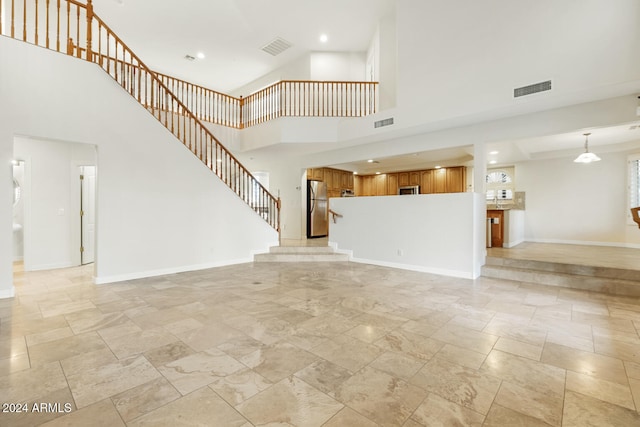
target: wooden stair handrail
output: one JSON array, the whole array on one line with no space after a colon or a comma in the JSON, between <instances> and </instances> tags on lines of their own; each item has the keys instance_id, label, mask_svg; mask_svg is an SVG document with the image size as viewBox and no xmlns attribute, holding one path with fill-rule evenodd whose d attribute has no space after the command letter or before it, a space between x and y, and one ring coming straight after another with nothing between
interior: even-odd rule
<instances>
[{"instance_id":1,"label":"wooden stair handrail","mask_svg":"<svg viewBox=\"0 0 640 427\"><path fill-rule=\"evenodd\" d=\"M116 40L116 50L118 44L122 45L131 58L138 62L137 67L145 71L157 85L167 93L181 109L184 115L190 118L203 133L210 138L216 145L215 153L217 154L218 148L239 168L242 173L249 177L253 185L257 185L273 202L274 206L277 206L278 214L279 218L279 208L280 204L277 198L272 195L242 164L232 153L223 146L220 142L180 100L177 96L175 96L153 71L142 62L133 52L111 29L101 18L94 14L93 17L98 23L98 28L102 27ZM95 52L91 51L91 59L86 59L94 63ZM275 225L270 223L280 233L280 226L279 221ZM211 164L204 163L213 170L214 165L213 158ZM221 176L216 170L216 175ZM172 129L174 124L172 118ZM229 184L224 178L225 183ZM90 4L92 0L88 0ZM217 155L215 160L217 161Z\"/></svg>"},{"instance_id":2,"label":"wooden stair handrail","mask_svg":"<svg viewBox=\"0 0 640 427\"><path fill-rule=\"evenodd\" d=\"M236 97L162 73L156 72L152 70L170 91L186 104L182 99L185 95L183 88L187 87L187 95L191 94L190 101L199 104L209 104L206 100L193 101L195 97L203 96L207 98L219 98L227 101L219 108L228 109L223 120L216 120L206 108L204 113L199 113L199 110L191 110L200 120L237 129L241 129L273 119L280 117L359 117L376 112L375 93L371 100L373 104L368 108L363 108L363 102L357 103L360 108L367 111L357 114L351 110L356 107L352 106L345 113L341 114L341 108L337 105L330 111L323 111L318 115L311 114L307 111L294 113L281 108L265 114L256 119L243 120L243 114L244 107L252 102L260 102L259 97L282 93L284 88L291 84L301 84L317 88L327 86L335 89L341 85L346 85L360 87L361 96L365 96L362 87L372 87L374 93L379 82L347 81L284 80L279 81L264 89L252 93L246 97ZM85 49L74 44L71 38L67 52L71 56L83 57ZM100 54L98 62L108 61L129 67L134 65L110 56ZM236 108L238 112L237 117L230 117L234 115L231 110ZM284 92L286 97L287 92L285 88ZM305 109L299 105L300 110ZM314 107L319 107L315 102ZM320 107L324 106L320 102ZM303 98L307 98L307 94Z\"/></svg>"},{"instance_id":3,"label":"wooden stair handrail","mask_svg":"<svg viewBox=\"0 0 640 427\"><path fill-rule=\"evenodd\" d=\"M630 209L632 216L633 219L638 225L640 229L640 206L638 207L632 208Z\"/></svg>"},{"instance_id":4,"label":"wooden stair handrail","mask_svg":"<svg viewBox=\"0 0 640 427\"><path fill-rule=\"evenodd\" d=\"M330 209L329 208L329 212L332 216L332 219L334 223L337 223L336 219L338 218L342 218L343 216L343 215L336 212Z\"/></svg>"},{"instance_id":5,"label":"wooden stair handrail","mask_svg":"<svg viewBox=\"0 0 640 427\"><path fill-rule=\"evenodd\" d=\"M280 233L280 200L272 195L202 123L199 119L163 82L154 72L147 67L104 21L94 14L92 0L87 0L86 6L75 0L29 0L17 1L0 0L0 35L6 35L7 29L3 27L6 17L10 17L10 37L27 42L96 63L113 78L169 130L196 156L256 212ZM39 40L39 26L45 28L46 36L44 41ZM55 48L50 41L50 35L55 35ZM22 25L21 38L15 24ZM111 48L115 51L112 70Z\"/></svg>"}]
</instances>

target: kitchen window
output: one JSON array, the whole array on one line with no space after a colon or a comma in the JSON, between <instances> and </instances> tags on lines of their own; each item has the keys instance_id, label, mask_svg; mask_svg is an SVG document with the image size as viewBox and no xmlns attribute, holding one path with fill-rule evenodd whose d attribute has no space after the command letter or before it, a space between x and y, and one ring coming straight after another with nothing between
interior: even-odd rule
<instances>
[{"instance_id":1,"label":"kitchen window","mask_svg":"<svg viewBox=\"0 0 640 427\"><path fill-rule=\"evenodd\" d=\"M501 169L489 169L486 176L486 185L487 189L486 198L487 202L492 202L502 200L512 200L515 189L515 184L513 178L514 172L514 168L505 168Z\"/></svg>"},{"instance_id":2,"label":"kitchen window","mask_svg":"<svg viewBox=\"0 0 640 427\"><path fill-rule=\"evenodd\" d=\"M640 153L629 156L628 161L628 199L627 213L628 223L632 225L636 225L632 218L630 210L632 208L640 206Z\"/></svg>"}]
</instances>

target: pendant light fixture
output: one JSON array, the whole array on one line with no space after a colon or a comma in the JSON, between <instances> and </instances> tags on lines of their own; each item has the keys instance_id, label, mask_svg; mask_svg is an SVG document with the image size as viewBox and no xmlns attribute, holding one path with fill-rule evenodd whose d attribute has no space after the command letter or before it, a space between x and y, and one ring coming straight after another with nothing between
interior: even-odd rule
<instances>
[{"instance_id":1,"label":"pendant light fixture","mask_svg":"<svg viewBox=\"0 0 640 427\"><path fill-rule=\"evenodd\" d=\"M585 137L585 152L579 155L574 161L574 162L579 163L587 163L596 162L601 160L596 154L589 152L588 145L588 138L591 133L587 133L583 134Z\"/></svg>"}]
</instances>

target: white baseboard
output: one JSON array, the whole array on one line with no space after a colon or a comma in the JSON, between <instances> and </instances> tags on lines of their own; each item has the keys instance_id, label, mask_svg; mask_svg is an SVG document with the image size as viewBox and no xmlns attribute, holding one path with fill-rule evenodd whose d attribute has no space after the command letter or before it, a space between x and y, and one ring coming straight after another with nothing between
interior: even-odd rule
<instances>
[{"instance_id":1,"label":"white baseboard","mask_svg":"<svg viewBox=\"0 0 640 427\"><path fill-rule=\"evenodd\" d=\"M444 276L468 279L475 279L475 272L468 272L436 268L424 266L405 264L368 259L352 258L352 262L375 265L406 270L434 274Z\"/></svg>"},{"instance_id":2,"label":"white baseboard","mask_svg":"<svg viewBox=\"0 0 640 427\"><path fill-rule=\"evenodd\" d=\"M12 285L10 289L0 290L0 299L4 299L11 298L15 297L15 287L13 286Z\"/></svg>"},{"instance_id":3,"label":"white baseboard","mask_svg":"<svg viewBox=\"0 0 640 427\"><path fill-rule=\"evenodd\" d=\"M513 242L508 242L503 245L504 248L511 248L517 246L517 245L525 242L525 240L523 239L518 240Z\"/></svg>"},{"instance_id":4,"label":"white baseboard","mask_svg":"<svg viewBox=\"0 0 640 427\"><path fill-rule=\"evenodd\" d=\"M353 257L353 251L351 250L339 249L337 243L333 242L328 242L328 244L336 253L347 254L352 262L375 265L412 271L422 272L451 277L474 279L480 276L480 272L468 272L436 268L417 265L399 263Z\"/></svg>"},{"instance_id":5,"label":"white baseboard","mask_svg":"<svg viewBox=\"0 0 640 427\"><path fill-rule=\"evenodd\" d=\"M50 264L32 265L24 265L24 271L37 271L57 269L68 268L78 266L72 263L66 262L64 263L54 263Z\"/></svg>"},{"instance_id":6,"label":"white baseboard","mask_svg":"<svg viewBox=\"0 0 640 427\"><path fill-rule=\"evenodd\" d=\"M94 276L93 280L96 285L106 284L119 282L173 274L194 271L239 264L249 263L253 262L253 258L245 258L241 259L232 260L187 266L163 269L143 271L139 272L108 276Z\"/></svg>"}]
</instances>

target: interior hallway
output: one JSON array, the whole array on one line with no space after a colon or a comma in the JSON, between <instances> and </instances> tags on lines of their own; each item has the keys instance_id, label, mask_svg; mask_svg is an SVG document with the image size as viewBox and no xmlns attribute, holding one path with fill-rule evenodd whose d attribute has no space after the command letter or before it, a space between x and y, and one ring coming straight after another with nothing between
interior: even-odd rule
<instances>
[{"instance_id":1,"label":"interior hallway","mask_svg":"<svg viewBox=\"0 0 640 427\"><path fill-rule=\"evenodd\" d=\"M445 425L616 426L640 424L640 300L496 279L467 280L354 263L253 263L100 286L91 284L91 267L15 274L16 299L0 300L0 394L5 402L60 403L61 412L37 413L0 413L1 426L36 425L183 425L248 426L276 422L300 426L422 426L440 422Z\"/></svg>"}]
</instances>

